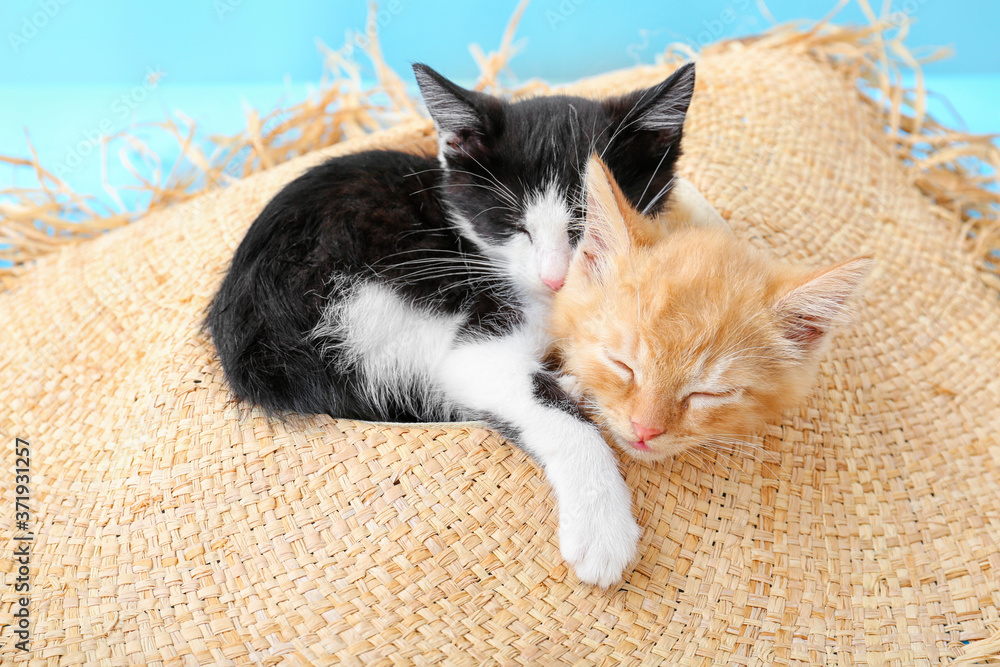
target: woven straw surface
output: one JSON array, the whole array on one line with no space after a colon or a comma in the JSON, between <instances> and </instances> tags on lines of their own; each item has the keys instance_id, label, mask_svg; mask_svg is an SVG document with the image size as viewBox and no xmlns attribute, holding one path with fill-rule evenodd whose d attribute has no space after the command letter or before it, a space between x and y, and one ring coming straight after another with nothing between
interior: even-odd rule
<instances>
[{"instance_id":1,"label":"woven straw surface","mask_svg":"<svg viewBox=\"0 0 1000 667\"><path fill-rule=\"evenodd\" d=\"M200 319L242 234L267 199L320 155L300 159L44 259L0 299L0 428L6 460L12 462L15 435L32 442L32 651L15 653L7 626L0 631L3 664L329 664L366 665L950 664L953 657L996 659L1000 639L1000 311L996 294L980 281L890 148L874 110L860 102L853 83L807 54L734 45L701 58L682 170L728 218L737 233L783 257L820 263L872 250L879 261L857 324L842 332L823 365L818 388L806 405L769 429L761 451L678 460L653 466L623 463L643 533L640 559L619 587L606 592L580 584L559 557L553 501L539 471L526 456L478 425L397 427L313 417L284 422L232 404ZM0 517L5 555L0 560L0 615L7 624L13 605L14 490L5 471ZM429 124L418 123L340 146L327 154L384 146L432 147ZM615 94L659 81L665 68L619 72L575 87L582 94Z\"/></svg>"}]
</instances>

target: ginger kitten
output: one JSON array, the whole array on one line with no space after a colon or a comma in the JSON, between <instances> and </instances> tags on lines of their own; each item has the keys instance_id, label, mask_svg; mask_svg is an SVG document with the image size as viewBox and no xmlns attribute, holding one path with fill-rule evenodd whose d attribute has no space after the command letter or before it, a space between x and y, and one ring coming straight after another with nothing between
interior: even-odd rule
<instances>
[{"instance_id":1,"label":"ginger kitten","mask_svg":"<svg viewBox=\"0 0 1000 667\"><path fill-rule=\"evenodd\" d=\"M727 442L755 431L804 397L814 383L820 359L835 327L848 319L850 301L856 296L873 263L867 255L820 269L783 264L720 229L680 224L667 229L644 218L630 204L596 156L588 162L586 230L563 287L555 297L550 327L570 386L611 441L632 456L645 460L666 459L694 445Z\"/></svg>"}]
</instances>

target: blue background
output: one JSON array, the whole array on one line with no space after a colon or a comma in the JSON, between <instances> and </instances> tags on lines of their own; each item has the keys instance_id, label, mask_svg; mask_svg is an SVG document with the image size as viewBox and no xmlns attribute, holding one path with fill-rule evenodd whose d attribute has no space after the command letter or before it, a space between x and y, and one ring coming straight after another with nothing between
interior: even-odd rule
<instances>
[{"instance_id":1,"label":"blue background","mask_svg":"<svg viewBox=\"0 0 1000 667\"><path fill-rule=\"evenodd\" d=\"M316 45L318 39L335 50L345 44L349 30L364 30L368 7L360 0L273 2L258 0L180 0L169 3L133 3L92 0L5 0L0 16L0 154L27 156L27 130L45 165L61 165L65 179L75 188L109 199L102 189L99 151L80 151L91 139L181 110L208 133L234 133L242 129L247 106L266 112L278 104L300 100L320 75L322 59ZM777 21L821 18L835 6L831 0L769 0L763 10L756 0L707 1L611 2L604 0L532 0L516 34L525 45L511 63L519 81L537 77L556 83L653 60L673 41L697 47L723 38L761 32ZM912 47L947 45L956 50L954 58L925 65L929 88L944 93L961 116L961 122L939 103L934 107L946 122L980 132L1000 132L1000 1L893 0L892 10L905 12L915 21L906 42ZM487 51L496 49L516 1L476 2L453 0L381 0L379 26L381 44L388 64L412 82L408 65L422 60L462 83L472 83L478 71L467 46L476 41ZM30 173L0 166L0 187L31 184ZM834 19L838 23L867 23L859 4L852 2ZM155 86L148 83L147 72L162 73ZM171 148L155 146L169 159ZM874 11L881 12L882 1L873 0Z\"/></svg>"}]
</instances>

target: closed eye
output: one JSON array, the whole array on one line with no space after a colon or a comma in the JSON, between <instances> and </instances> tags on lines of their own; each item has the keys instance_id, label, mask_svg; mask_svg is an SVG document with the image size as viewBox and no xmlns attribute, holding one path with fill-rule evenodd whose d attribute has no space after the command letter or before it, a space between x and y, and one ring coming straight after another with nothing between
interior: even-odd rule
<instances>
[{"instance_id":1,"label":"closed eye","mask_svg":"<svg viewBox=\"0 0 1000 667\"><path fill-rule=\"evenodd\" d=\"M697 407L707 407L713 405L717 405L733 401L741 395L743 390L740 388L734 388L723 391L701 392L692 392L683 400L687 404L691 404Z\"/></svg>"},{"instance_id":2,"label":"closed eye","mask_svg":"<svg viewBox=\"0 0 1000 667\"><path fill-rule=\"evenodd\" d=\"M630 380L634 380L635 374L633 369L630 365L618 358L612 355L609 351L605 349L604 353L610 364L618 370Z\"/></svg>"}]
</instances>

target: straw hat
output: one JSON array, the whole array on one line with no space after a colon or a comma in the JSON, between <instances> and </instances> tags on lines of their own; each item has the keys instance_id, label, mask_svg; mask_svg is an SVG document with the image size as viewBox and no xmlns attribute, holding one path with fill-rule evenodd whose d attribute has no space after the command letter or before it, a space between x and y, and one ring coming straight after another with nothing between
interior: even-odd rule
<instances>
[{"instance_id":1,"label":"straw hat","mask_svg":"<svg viewBox=\"0 0 1000 667\"><path fill-rule=\"evenodd\" d=\"M43 257L0 296L0 427L6 454L0 522L6 537L0 565L0 615L6 624L18 607L14 501L14 437L31 443L31 651L17 652L11 625L0 629L0 660L5 664L318 664L373 665L942 664L962 655L966 664L1000 654L1000 312L996 294L949 235L952 223L930 202L884 130L884 117L858 95L850 69L834 65L798 42L730 44L702 56L681 168L742 236L782 257L819 264L870 251L878 258L857 323L836 338L813 396L763 437L763 451L685 457L654 466L622 462L643 532L640 561L608 592L580 583L559 557L553 500L542 475L529 458L477 424L392 426L316 417L276 420L232 402L202 320L232 253L259 209L289 180L326 156L379 147L433 150L432 126L418 121L292 161L92 240ZM670 66L622 71L576 86L579 94L605 95L653 84Z\"/></svg>"}]
</instances>

